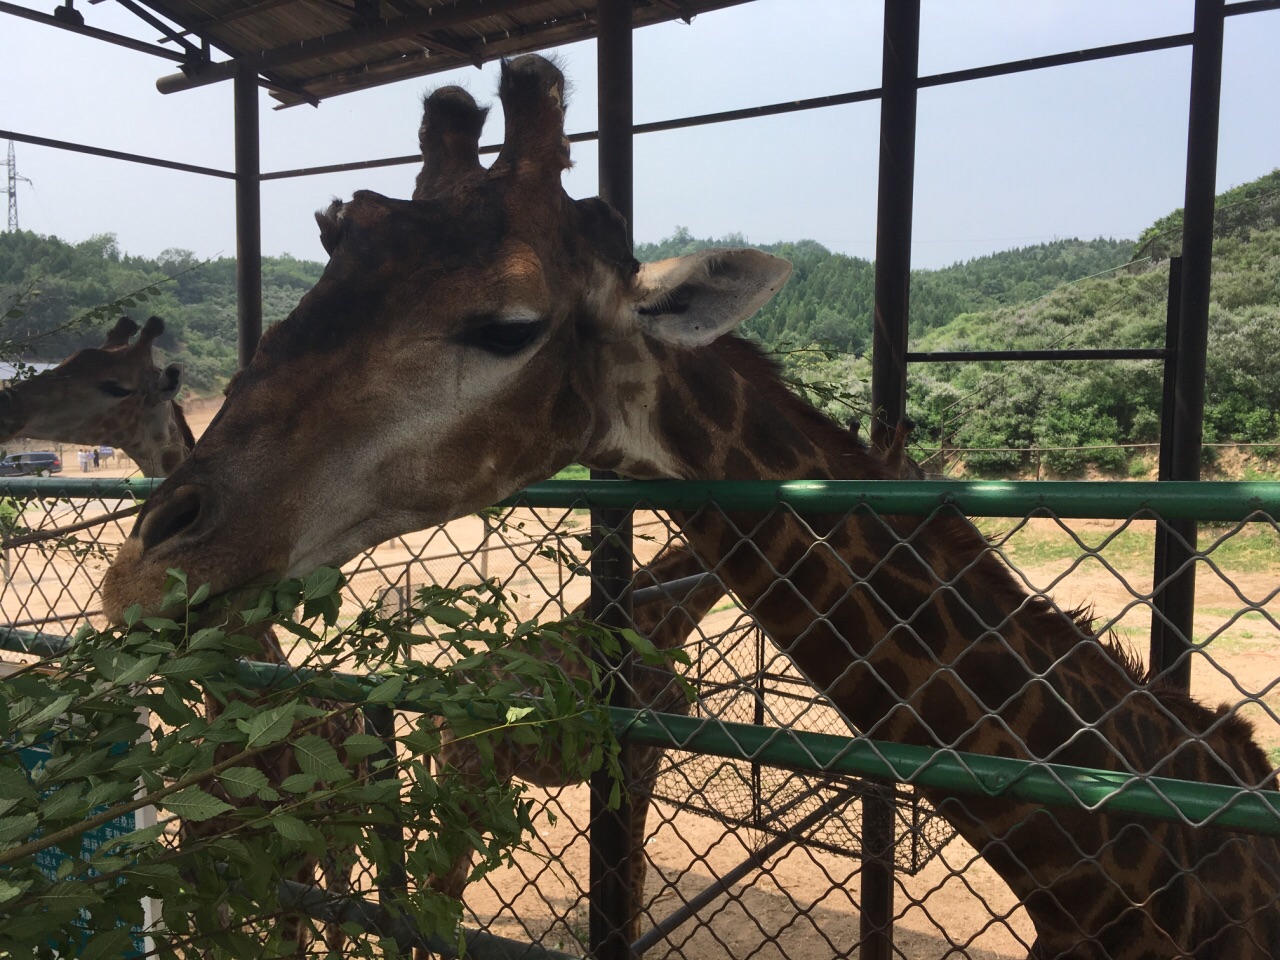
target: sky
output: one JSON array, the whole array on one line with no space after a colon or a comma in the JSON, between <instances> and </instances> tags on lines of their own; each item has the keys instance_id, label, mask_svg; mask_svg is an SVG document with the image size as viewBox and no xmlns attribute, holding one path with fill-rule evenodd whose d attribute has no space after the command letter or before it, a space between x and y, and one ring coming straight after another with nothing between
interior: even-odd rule
<instances>
[{"instance_id":1,"label":"sky","mask_svg":"<svg viewBox=\"0 0 1280 960\"><path fill-rule=\"evenodd\" d=\"M1132 237L1183 202L1190 52L1185 48L922 90L918 104L913 263L934 268L996 251L1067 237ZM879 105L872 102L637 137L635 238L655 242L682 226L701 237L740 233L753 242L810 239L849 255L874 258ZM880 85L881 0L757 0L693 20L645 28L635 33L635 118L638 123L864 89ZM174 70L168 61L0 14L0 129L231 170L233 166L232 89L228 82L168 96L156 92L155 79ZM17 143L19 206L21 227L74 242L112 232L125 252L150 256L174 247L208 257L235 254L232 182ZM1194 0L922 0L921 75L1189 31ZM399 83L283 111L261 90L262 170L268 171L414 154L422 94L438 85L459 82L483 102L496 102L496 64ZM1227 18L1218 168L1219 191L1280 168L1280 11ZM331 200L365 188L400 198L410 195L415 167L397 167L263 183L263 253L324 260L312 214ZM571 85L567 130L595 129L595 48L587 41L558 50ZM155 42L158 32L110 2L78 5L89 25ZM572 197L597 193L595 144L578 144L564 185ZM500 110L493 110L482 143L501 137ZM51 13L57 0L18 0L25 6Z\"/></svg>"}]
</instances>

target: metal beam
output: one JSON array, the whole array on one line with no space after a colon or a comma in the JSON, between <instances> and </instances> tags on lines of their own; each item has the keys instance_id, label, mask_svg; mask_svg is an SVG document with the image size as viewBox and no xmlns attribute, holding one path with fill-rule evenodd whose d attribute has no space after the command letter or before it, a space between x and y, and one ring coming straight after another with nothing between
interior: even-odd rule
<instances>
[{"instance_id":1,"label":"metal beam","mask_svg":"<svg viewBox=\"0 0 1280 960\"><path fill-rule=\"evenodd\" d=\"M628 925L638 908L631 888L632 860L644 854L633 846L632 810L625 784L631 781L632 746L624 739L621 744L622 783L618 783L604 768L591 776L591 841L589 865L588 954L596 960L632 960ZM598 0L598 58L599 194L626 219L629 243L633 209L633 0ZM629 588L633 573L632 514L629 508L592 510L593 537L591 615L601 625L616 628L634 628ZM631 707L631 660L624 655L618 663L601 658L615 677L609 705L621 708ZM621 796L620 806L610 811L607 801L614 791ZM592 479L618 479L608 471L592 471Z\"/></svg>"},{"instance_id":2,"label":"metal beam","mask_svg":"<svg viewBox=\"0 0 1280 960\"><path fill-rule=\"evenodd\" d=\"M1072 348L1068 349L1051 349L908 352L905 359L909 363L1000 361L1053 361L1057 362L1079 360L1143 360L1164 359L1170 354L1168 348Z\"/></svg>"},{"instance_id":3,"label":"metal beam","mask_svg":"<svg viewBox=\"0 0 1280 960\"><path fill-rule=\"evenodd\" d=\"M156 158L66 141L25 134L7 130L0 130L0 139L9 139L34 145L154 166L186 172L229 179L233 179L236 175L230 171Z\"/></svg>"},{"instance_id":4,"label":"metal beam","mask_svg":"<svg viewBox=\"0 0 1280 960\"><path fill-rule=\"evenodd\" d=\"M133 50L180 63L184 62L188 59L183 53L101 29L61 21L52 16L7 2L0 2L0 13L11 15Z\"/></svg>"},{"instance_id":5,"label":"metal beam","mask_svg":"<svg viewBox=\"0 0 1280 960\"><path fill-rule=\"evenodd\" d=\"M873 437L881 430L890 430L905 417L907 335L908 331L920 14L920 0L885 0L875 272L875 307L872 353L871 407Z\"/></svg>"},{"instance_id":6,"label":"metal beam","mask_svg":"<svg viewBox=\"0 0 1280 960\"><path fill-rule=\"evenodd\" d=\"M260 151L259 140L258 89L256 74L247 68L236 76L233 88L234 106L236 179L237 285L238 366L246 367L254 354L262 329Z\"/></svg>"},{"instance_id":7,"label":"metal beam","mask_svg":"<svg viewBox=\"0 0 1280 960\"><path fill-rule=\"evenodd\" d=\"M1196 0L1190 86L1181 275L1178 303L1171 451L1168 474L1173 481L1192 481L1200 479L1212 262L1224 21L1224 0ZM1195 553L1198 526L1192 521L1170 524L1163 545L1162 568L1171 575L1164 586L1158 661L1152 670L1184 690L1190 687L1195 603Z\"/></svg>"}]
</instances>

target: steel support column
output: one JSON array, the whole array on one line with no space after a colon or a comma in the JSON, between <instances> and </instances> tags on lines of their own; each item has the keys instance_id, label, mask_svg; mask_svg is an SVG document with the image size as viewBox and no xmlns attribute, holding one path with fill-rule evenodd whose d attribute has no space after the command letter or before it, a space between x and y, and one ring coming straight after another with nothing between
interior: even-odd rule
<instances>
[{"instance_id":1,"label":"steel support column","mask_svg":"<svg viewBox=\"0 0 1280 960\"><path fill-rule=\"evenodd\" d=\"M600 0L598 7L598 106L600 195L625 217L630 232L633 216L633 68L632 45L633 10L631 0ZM625 789L621 790L622 805L609 811L607 802L616 785L612 776L601 770L591 780L591 831L588 954L596 960L629 960L633 953L627 936L629 920L640 906L633 901L630 879L632 858L643 853L632 848L631 809ZM593 542L591 612L597 622L610 627L632 627L629 587L632 577L632 523L630 509L592 509ZM617 670L611 701L612 706L631 706L629 660L606 665ZM630 779L630 750L624 740L621 759L625 779ZM615 479L613 473L592 471L592 479Z\"/></svg>"},{"instance_id":2,"label":"steel support column","mask_svg":"<svg viewBox=\"0 0 1280 960\"><path fill-rule=\"evenodd\" d=\"M1200 478L1216 183L1216 175L1224 20L1224 0L1196 0L1193 35L1180 292L1177 301L1177 341L1172 392L1171 451L1168 468L1169 480L1196 480ZM1162 539L1163 553L1158 565L1170 575L1163 591L1163 621L1157 636L1153 630L1153 670L1186 690L1190 686L1195 590L1195 564L1192 560L1198 536L1195 521L1172 521Z\"/></svg>"},{"instance_id":3,"label":"steel support column","mask_svg":"<svg viewBox=\"0 0 1280 960\"><path fill-rule=\"evenodd\" d=\"M875 309L872 350L871 437L886 440L891 430L906 417L906 359L908 338L920 13L920 0L885 0L884 13L875 278ZM860 959L887 960L893 956L893 920L894 878L892 801L874 789L863 797L864 838L861 876Z\"/></svg>"},{"instance_id":4,"label":"steel support column","mask_svg":"<svg viewBox=\"0 0 1280 960\"><path fill-rule=\"evenodd\" d=\"M245 367L254 354L262 329L260 160L257 74L246 68L242 68L236 73L233 92L234 110L237 254L237 321L239 366Z\"/></svg>"},{"instance_id":5,"label":"steel support column","mask_svg":"<svg viewBox=\"0 0 1280 960\"><path fill-rule=\"evenodd\" d=\"M906 358L908 334L920 12L920 0L885 0L875 276L875 312L873 333L871 397L873 437L894 427L906 414Z\"/></svg>"}]
</instances>

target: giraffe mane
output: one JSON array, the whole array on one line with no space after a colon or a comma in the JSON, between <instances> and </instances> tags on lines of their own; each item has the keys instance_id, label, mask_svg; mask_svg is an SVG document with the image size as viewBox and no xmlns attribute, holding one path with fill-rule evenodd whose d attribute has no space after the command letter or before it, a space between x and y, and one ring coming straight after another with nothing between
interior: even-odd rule
<instances>
[{"instance_id":1,"label":"giraffe mane","mask_svg":"<svg viewBox=\"0 0 1280 960\"><path fill-rule=\"evenodd\" d=\"M193 433L186 418L185 413L181 405L178 401L174 400L171 403L174 418L181 433L185 447L190 451L194 446L196 441Z\"/></svg>"},{"instance_id":2,"label":"giraffe mane","mask_svg":"<svg viewBox=\"0 0 1280 960\"><path fill-rule=\"evenodd\" d=\"M848 446L870 457L870 449L857 433L848 429L792 392L783 381L783 366L776 356L766 352L759 343L731 333L715 341L711 348L756 389L766 394L772 405L803 424L821 431L832 445Z\"/></svg>"}]
</instances>

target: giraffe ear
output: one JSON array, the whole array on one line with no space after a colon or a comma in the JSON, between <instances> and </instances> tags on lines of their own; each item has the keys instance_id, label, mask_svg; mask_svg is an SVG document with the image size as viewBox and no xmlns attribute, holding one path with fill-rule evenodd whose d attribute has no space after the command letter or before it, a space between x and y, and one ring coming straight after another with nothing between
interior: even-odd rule
<instances>
[{"instance_id":1,"label":"giraffe ear","mask_svg":"<svg viewBox=\"0 0 1280 960\"><path fill-rule=\"evenodd\" d=\"M683 257L642 265L635 281L638 296L632 305L642 330L657 339L673 345L690 347L707 345L730 331L753 314L777 292L792 272L788 261L751 249L709 249Z\"/></svg>"},{"instance_id":2,"label":"giraffe ear","mask_svg":"<svg viewBox=\"0 0 1280 960\"><path fill-rule=\"evenodd\" d=\"M183 371L183 364L179 362L171 362L161 371L160 380L160 402L167 402L174 399L180 390Z\"/></svg>"}]
</instances>

